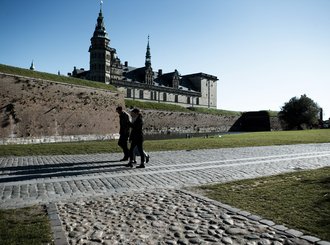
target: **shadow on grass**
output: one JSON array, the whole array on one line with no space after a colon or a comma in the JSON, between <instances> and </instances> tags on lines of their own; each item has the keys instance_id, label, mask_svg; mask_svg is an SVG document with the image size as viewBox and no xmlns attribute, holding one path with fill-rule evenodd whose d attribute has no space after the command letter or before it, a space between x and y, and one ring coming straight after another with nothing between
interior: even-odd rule
<instances>
[{"instance_id":1,"label":"shadow on grass","mask_svg":"<svg viewBox=\"0 0 330 245\"><path fill-rule=\"evenodd\" d=\"M324 190L322 194L324 194L320 198L315 204L315 208L325 210L322 217L318 222L319 225L325 227L326 230L330 231L330 176L321 179L316 182L320 187L321 190ZM330 241L330 233L328 234L327 235L327 239L329 239Z\"/></svg>"},{"instance_id":2,"label":"shadow on grass","mask_svg":"<svg viewBox=\"0 0 330 245\"><path fill-rule=\"evenodd\" d=\"M330 175L330 167L326 167L321 170L315 170L319 173L315 176L311 170L311 174L302 179L298 182L299 188L305 188L306 199L310 199L310 213L311 223L310 232L317 234L322 238L330 241L330 233L327 231L330 231Z\"/></svg>"}]
</instances>

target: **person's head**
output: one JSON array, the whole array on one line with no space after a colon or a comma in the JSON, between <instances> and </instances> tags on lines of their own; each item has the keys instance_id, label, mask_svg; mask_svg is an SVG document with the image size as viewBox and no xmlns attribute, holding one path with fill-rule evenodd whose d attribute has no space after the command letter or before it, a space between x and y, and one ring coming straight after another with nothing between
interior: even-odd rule
<instances>
[{"instance_id":1,"label":"person's head","mask_svg":"<svg viewBox=\"0 0 330 245\"><path fill-rule=\"evenodd\" d=\"M134 108L131 112L132 117L138 117L136 116L140 115L140 110L138 108Z\"/></svg>"},{"instance_id":2,"label":"person's head","mask_svg":"<svg viewBox=\"0 0 330 245\"><path fill-rule=\"evenodd\" d=\"M119 114L123 111L122 106L118 106L116 109L116 112Z\"/></svg>"}]
</instances>

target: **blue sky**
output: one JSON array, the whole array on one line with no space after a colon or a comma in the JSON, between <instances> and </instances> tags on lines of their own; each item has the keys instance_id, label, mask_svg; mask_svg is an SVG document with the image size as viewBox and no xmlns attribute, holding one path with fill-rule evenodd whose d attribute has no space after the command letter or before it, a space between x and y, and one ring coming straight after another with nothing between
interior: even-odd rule
<instances>
[{"instance_id":1,"label":"blue sky","mask_svg":"<svg viewBox=\"0 0 330 245\"><path fill-rule=\"evenodd\" d=\"M292 97L306 94L323 108L325 119L330 117L329 93L330 87L330 0L145 0L103 0L103 12L105 25L111 41L110 46L117 49L117 53L122 62L128 61L131 66L140 67L144 65L147 40L149 34L153 70L163 69L163 72L170 72L176 69L183 75L191 73L204 72L218 77L218 108L239 111L264 110L279 110ZM0 5L0 63L28 69L33 59L37 70L46 72L66 74L72 71L73 66L89 69L89 55L88 50L100 7L100 1L96 0L19 1L1 0Z\"/></svg>"}]
</instances>

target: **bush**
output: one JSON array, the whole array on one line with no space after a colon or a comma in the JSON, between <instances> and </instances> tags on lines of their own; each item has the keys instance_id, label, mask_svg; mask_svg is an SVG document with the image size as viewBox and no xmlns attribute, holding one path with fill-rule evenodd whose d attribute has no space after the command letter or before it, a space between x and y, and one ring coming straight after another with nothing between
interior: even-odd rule
<instances>
[{"instance_id":1,"label":"bush","mask_svg":"<svg viewBox=\"0 0 330 245\"><path fill-rule=\"evenodd\" d=\"M309 98L305 95L303 95L299 98L295 97L291 98L289 102L285 103L280 112L279 117L283 125L283 128L290 130L293 129L305 129L314 127L318 125L319 116L320 108L313 100Z\"/></svg>"}]
</instances>

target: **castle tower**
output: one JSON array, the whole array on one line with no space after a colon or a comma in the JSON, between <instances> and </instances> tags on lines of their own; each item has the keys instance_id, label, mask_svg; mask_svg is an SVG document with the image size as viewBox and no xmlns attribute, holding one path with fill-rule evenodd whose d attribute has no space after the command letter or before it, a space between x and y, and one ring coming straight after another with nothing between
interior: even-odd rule
<instances>
[{"instance_id":1,"label":"castle tower","mask_svg":"<svg viewBox=\"0 0 330 245\"><path fill-rule=\"evenodd\" d=\"M145 64L145 83L152 85L153 83L153 73L151 65L151 57L149 41L149 36L148 34L148 39L146 55Z\"/></svg>"},{"instance_id":2,"label":"castle tower","mask_svg":"<svg viewBox=\"0 0 330 245\"><path fill-rule=\"evenodd\" d=\"M111 59L111 50L109 46L110 40L108 37L103 20L102 9L102 2L101 0L100 10L96 25L95 30L91 39L91 45L89 49L90 55L90 72L89 79L95 81L103 82L108 84L110 83Z\"/></svg>"}]
</instances>

